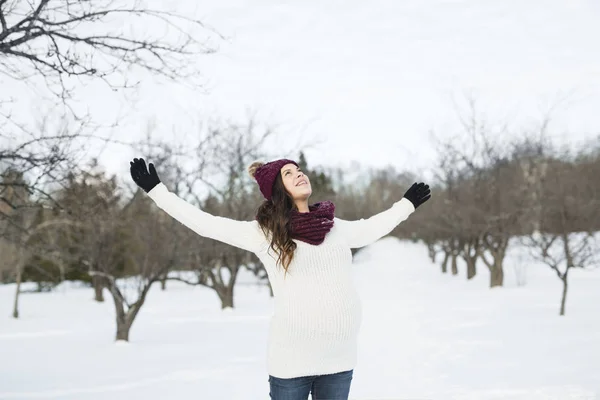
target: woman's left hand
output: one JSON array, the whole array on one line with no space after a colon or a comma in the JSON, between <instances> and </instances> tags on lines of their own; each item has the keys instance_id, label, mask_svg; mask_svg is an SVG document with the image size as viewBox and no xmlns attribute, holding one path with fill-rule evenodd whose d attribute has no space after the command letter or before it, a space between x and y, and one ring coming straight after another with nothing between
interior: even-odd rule
<instances>
[{"instance_id":1,"label":"woman's left hand","mask_svg":"<svg viewBox=\"0 0 600 400\"><path fill-rule=\"evenodd\" d=\"M418 183L415 182L406 192L404 196L406 198L412 203L415 209L428 200L431 196L431 192L429 186L423 183L424 182Z\"/></svg>"}]
</instances>

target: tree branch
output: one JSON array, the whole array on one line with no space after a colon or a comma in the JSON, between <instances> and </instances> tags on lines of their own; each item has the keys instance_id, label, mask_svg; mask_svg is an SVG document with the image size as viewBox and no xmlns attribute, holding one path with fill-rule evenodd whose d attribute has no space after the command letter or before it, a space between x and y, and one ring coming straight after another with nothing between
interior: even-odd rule
<instances>
[{"instance_id":1,"label":"tree branch","mask_svg":"<svg viewBox=\"0 0 600 400\"><path fill-rule=\"evenodd\" d=\"M195 286L199 286L199 285L203 286L207 286L198 279L195 281L186 280L186 279L180 277L172 276L167 276L166 280L173 281L177 281L182 282L188 285Z\"/></svg>"},{"instance_id":2,"label":"tree branch","mask_svg":"<svg viewBox=\"0 0 600 400\"><path fill-rule=\"evenodd\" d=\"M0 26L2 29L2 33L0 33L0 37L3 34L8 30L8 28L6 20L4 13L3 7L7 0L0 0Z\"/></svg>"}]
</instances>

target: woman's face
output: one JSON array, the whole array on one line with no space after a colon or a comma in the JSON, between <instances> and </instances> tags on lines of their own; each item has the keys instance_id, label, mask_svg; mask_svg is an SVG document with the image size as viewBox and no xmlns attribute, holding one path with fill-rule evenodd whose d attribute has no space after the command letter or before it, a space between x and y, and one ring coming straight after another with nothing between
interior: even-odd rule
<instances>
[{"instance_id":1,"label":"woman's face","mask_svg":"<svg viewBox=\"0 0 600 400\"><path fill-rule=\"evenodd\" d=\"M308 177L302 172L300 168L295 165L290 163L281 168L281 173L284 186L287 191L292 197L295 200L306 200L312 193L312 189Z\"/></svg>"}]
</instances>

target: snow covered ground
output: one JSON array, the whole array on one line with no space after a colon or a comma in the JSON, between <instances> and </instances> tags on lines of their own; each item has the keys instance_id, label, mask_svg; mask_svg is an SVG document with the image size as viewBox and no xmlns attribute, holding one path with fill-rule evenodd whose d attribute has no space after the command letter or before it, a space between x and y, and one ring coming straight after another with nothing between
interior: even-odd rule
<instances>
[{"instance_id":1,"label":"snow covered ground","mask_svg":"<svg viewBox=\"0 0 600 400\"><path fill-rule=\"evenodd\" d=\"M512 255L506 262L506 287L492 290L487 287L488 273L481 267L475 281L467 282L462 271L460 276L443 275L429 260L424 246L386 238L357 254L354 267L356 282L363 300L364 318L360 339L359 365L356 369L350 399L528 399L600 399L600 271L572 271L566 317L558 317L561 286L557 277L548 269L527 262ZM165 293L154 287L133 328L129 344L114 343L114 311L110 298L103 304L92 302L92 289L64 285L55 293L26 294L22 296L22 318L17 321L9 318L14 286L0 286L0 399L154 400L163 399L241 400L268 399L268 383L264 365L268 320L273 304L265 287L239 286L236 290L236 310L221 312L215 293L208 290L171 283ZM516 285L515 265L526 271L526 285Z\"/></svg>"}]
</instances>

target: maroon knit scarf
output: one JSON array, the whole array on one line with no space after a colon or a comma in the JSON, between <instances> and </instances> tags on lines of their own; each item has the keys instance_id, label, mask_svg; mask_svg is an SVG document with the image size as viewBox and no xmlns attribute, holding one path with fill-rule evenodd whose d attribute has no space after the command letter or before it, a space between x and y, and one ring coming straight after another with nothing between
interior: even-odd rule
<instances>
[{"instance_id":1,"label":"maroon knit scarf","mask_svg":"<svg viewBox=\"0 0 600 400\"><path fill-rule=\"evenodd\" d=\"M319 245L324 241L326 234L330 231L334 224L334 217L335 207L333 203L329 201L319 202L309 206L309 212L303 213L293 210L291 212L291 237L314 245Z\"/></svg>"}]
</instances>

